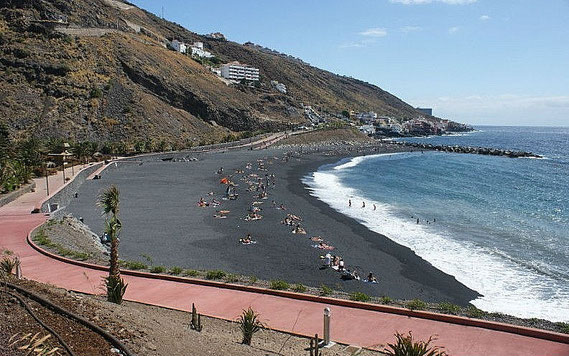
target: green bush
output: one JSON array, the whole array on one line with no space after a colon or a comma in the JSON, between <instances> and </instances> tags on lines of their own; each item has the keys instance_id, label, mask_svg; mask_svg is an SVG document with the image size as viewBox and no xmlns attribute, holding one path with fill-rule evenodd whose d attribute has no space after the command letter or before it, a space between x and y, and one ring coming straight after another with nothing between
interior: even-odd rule
<instances>
[{"instance_id":1,"label":"green bush","mask_svg":"<svg viewBox=\"0 0 569 356\"><path fill-rule=\"evenodd\" d=\"M286 281L280 280L271 280L270 283L270 289L280 290L284 290L289 289L290 285Z\"/></svg>"},{"instance_id":2,"label":"green bush","mask_svg":"<svg viewBox=\"0 0 569 356\"><path fill-rule=\"evenodd\" d=\"M383 304L390 304L394 301L388 296L383 296L380 298L380 302Z\"/></svg>"},{"instance_id":3,"label":"green bush","mask_svg":"<svg viewBox=\"0 0 569 356\"><path fill-rule=\"evenodd\" d=\"M351 294L350 295L350 300L364 302L369 302L371 299L372 298L368 295L364 293L360 292L355 292Z\"/></svg>"},{"instance_id":4,"label":"green bush","mask_svg":"<svg viewBox=\"0 0 569 356\"><path fill-rule=\"evenodd\" d=\"M170 269L169 273L173 275L178 275L182 273L183 269L181 267L175 266Z\"/></svg>"},{"instance_id":5,"label":"green bush","mask_svg":"<svg viewBox=\"0 0 569 356\"><path fill-rule=\"evenodd\" d=\"M221 279L225 277L226 275L226 273L224 271L220 270L210 270L212 271L208 271L206 275L206 278L210 280Z\"/></svg>"},{"instance_id":6,"label":"green bush","mask_svg":"<svg viewBox=\"0 0 569 356\"><path fill-rule=\"evenodd\" d=\"M141 270L148 269L148 266L145 264L141 262L137 261L124 261L123 264L124 268L131 270Z\"/></svg>"},{"instance_id":7,"label":"green bush","mask_svg":"<svg viewBox=\"0 0 569 356\"><path fill-rule=\"evenodd\" d=\"M103 94L102 90L98 88L92 88L90 92L90 98L101 98Z\"/></svg>"},{"instance_id":8,"label":"green bush","mask_svg":"<svg viewBox=\"0 0 569 356\"><path fill-rule=\"evenodd\" d=\"M323 284L322 284L320 288L320 295L324 296L328 296L329 295L333 292L331 288Z\"/></svg>"},{"instance_id":9,"label":"green bush","mask_svg":"<svg viewBox=\"0 0 569 356\"><path fill-rule=\"evenodd\" d=\"M307 287L302 284L297 284L293 287L293 291L300 293L303 293L307 291Z\"/></svg>"},{"instance_id":10,"label":"green bush","mask_svg":"<svg viewBox=\"0 0 569 356\"><path fill-rule=\"evenodd\" d=\"M386 348L383 352L389 356L446 356L447 354L439 347L435 346L431 346L431 342L434 340L432 336L426 341L414 341L411 331L407 336L397 333L395 334L396 338L396 343L392 344L388 343Z\"/></svg>"},{"instance_id":11,"label":"green bush","mask_svg":"<svg viewBox=\"0 0 569 356\"><path fill-rule=\"evenodd\" d=\"M249 279L249 283L251 284L255 284L258 280L259 279L255 276L250 276Z\"/></svg>"},{"instance_id":12,"label":"green bush","mask_svg":"<svg viewBox=\"0 0 569 356\"><path fill-rule=\"evenodd\" d=\"M199 272L195 270L189 269L187 271L186 269L183 273L184 276L195 277L199 275Z\"/></svg>"},{"instance_id":13,"label":"green bush","mask_svg":"<svg viewBox=\"0 0 569 356\"><path fill-rule=\"evenodd\" d=\"M420 310L425 309L427 305L426 304L424 301L418 299L414 299L408 302L407 301L406 307L411 310Z\"/></svg>"},{"instance_id":14,"label":"green bush","mask_svg":"<svg viewBox=\"0 0 569 356\"><path fill-rule=\"evenodd\" d=\"M247 310L243 310L242 314L238 320L239 326L243 336L242 344L250 345L253 335L261 329L264 325L260 322L259 318L259 314L254 311L250 306Z\"/></svg>"},{"instance_id":15,"label":"green bush","mask_svg":"<svg viewBox=\"0 0 569 356\"><path fill-rule=\"evenodd\" d=\"M569 323L563 322L559 322L555 324L560 328L560 332L564 333L569 334Z\"/></svg>"},{"instance_id":16,"label":"green bush","mask_svg":"<svg viewBox=\"0 0 569 356\"><path fill-rule=\"evenodd\" d=\"M230 283L238 282L239 281L239 277L237 275L233 274L227 274L225 279L226 279L227 282Z\"/></svg>"},{"instance_id":17,"label":"green bush","mask_svg":"<svg viewBox=\"0 0 569 356\"><path fill-rule=\"evenodd\" d=\"M466 311L467 316L473 318L480 318L482 317L487 313L479 309L474 306L469 306Z\"/></svg>"},{"instance_id":18,"label":"green bush","mask_svg":"<svg viewBox=\"0 0 569 356\"><path fill-rule=\"evenodd\" d=\"M462 310L460 306L451 303L445 302L443 302L438 305L438 310L446 314L451 314L455 315L459 314Z\"/></svg>"},{"instance_id":19,"label":"green bush","mask_svg":"<svg viewBox=\"0 0 569 356\"><path fill-rule=\"evenodd\" d=\"M151 273L164 273L166 270L167 269L163 266L152 266L150 270Z\"/></svg>"}]
</instances>

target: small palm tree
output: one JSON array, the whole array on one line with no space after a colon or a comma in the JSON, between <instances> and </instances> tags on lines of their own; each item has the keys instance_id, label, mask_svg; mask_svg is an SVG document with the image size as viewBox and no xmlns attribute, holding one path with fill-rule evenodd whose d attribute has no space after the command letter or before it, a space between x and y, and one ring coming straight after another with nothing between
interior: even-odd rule
<instances>
[{"instance_id":1,"label":"small palm tree","mask_svg":"<svg viewBox=\"0 0 569 356\"><path fill-rule=\"evenodd\" d=\"M254 311L250 306L247 310L244 310L238 319L239 326L242 332L243 337L242 344L251 345L252 338L255 333L261 330L264 326L259 319L259 314Z\"/></svg>"},{"instance_id":2,"label":"small palm tree","mask_svg":"<svg viewBox=\"0 0 569 356\"><path fill-rule=\"evenodd\" d=\"M109 276L106 278L107 296L109 301L120 304L127 286L120 275L118 251L119 241L118 236L122 225L118 217L120 200L118 187L113 185L101 193L98 200L98 205L103 208L103 212L107 217L105 232L109 236L111 244Z\"/></svg>"},{"instance_id":3,"label":"small palm tree","mask_svg":"<svg viewBox=\"0 0 569 356\"><path fill-rule=\"evenodd\" d=\"M406 335L401 334L398 332L395 334L396 338L396 343L386 345L389 346L382 352L389 356L447 356L449 355L438 346L431 346L431 341L437 340L432 336L426 341L415 341L411 332Z\"/></svg>"}]
</instances>

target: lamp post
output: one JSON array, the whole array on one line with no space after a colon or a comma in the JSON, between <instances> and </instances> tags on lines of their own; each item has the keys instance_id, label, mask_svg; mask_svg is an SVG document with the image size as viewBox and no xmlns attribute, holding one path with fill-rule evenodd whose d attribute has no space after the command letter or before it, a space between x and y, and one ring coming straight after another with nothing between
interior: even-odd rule
<instances>
[{"instance_id":1,"label":"lamp post","mask_svg":"<svg viewBox=\"0 0 569 356\"><path fill-rule=\"evenodd\" d=\"M45 173L46 185L47 195L48 197L50 193L49 192L49 186L48 171L47 162L45 162Z\"/></svg>"}]
</instances>

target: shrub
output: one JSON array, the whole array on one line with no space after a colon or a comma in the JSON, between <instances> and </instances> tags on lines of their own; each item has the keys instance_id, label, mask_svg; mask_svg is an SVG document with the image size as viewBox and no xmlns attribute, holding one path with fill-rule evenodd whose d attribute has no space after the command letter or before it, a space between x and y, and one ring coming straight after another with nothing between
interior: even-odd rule
<instances>
[{"instance_id":1,"label":"shrub","mask_svg":"<svg viewBox=\"0 0 569 356\"><path fill-rule=\"evenodd\" d=\"M426 303L423 301L418 299L414 299L406 303L407 308L411 310L421 310L426 308Z\"/></svg>"},{"instance_id":2,"label":"shrub","mask_svg":"<svg viewBox=\"0 0 569 356\"><path fill-rule=\"evenodd\" d=\"M252 284L256 283L258 279L256 276L250 276L249 279L249 283Z\"/></svg>"},{"instance_id":3,"label":"shrub","mask_svg":"<svg viewBox=\"0 0 569 356\"><path fill-rule=\"evenodd\" d=\"M297 284L293 287L293 291L300 293L303 293L307 291L307 287L302 284Z\"/></svg>"},{"instance_id":4,"label":"shrub","mask_svg":"<svg viewBox=\"0 0 569 356\"><path fill-rule=\"evenodd\" d=\"M163 266L153 266L150 270L151 273L164 273L166 270L167 269Z\"/></svg>"},{"instance_id":5,"label":"shrub","mask_svg":"<svg viewBox=\"0 0 569 356\"><path fill-rule=\"evenodd\" d=\"M281 290L285 290L289 288L291 286L286 281L280 280L273 280L271 281L270 282L270 289Z\"/></svg>"},{"instance_id":6,"label":"shrub","mask_svg":"<svg viewBox=\"0 0 569 356\"><path fill-rule=\"evenodd\" d=\"M239 277L237 275L233 274L227 274L226 277L226 281L229 283L237 282L239 281Z\"/></svg>"},{"instance_id":7,"label":"shrub","mask_svg":"<svg viewBox=\"0 0 569 356\"><path fill-rule=\"evenodd\" d=\"M444 313L449 314L458 315L461 311L461 307L457 305L451 303L445 302L443 302L438 305L438 310Z\"/></svg>"},{"instance_id":8,"label":"shrub","mask_svg":"<svg viewBox=\"0 0 569 356\"><path fill-rule=\"evenodd\" d=\"M250 345L253 335L265 326L260 322L259 317L260 315L254 311L250 306L247 310L243 310L242 314L238 320L239 326L243 336L242 344Z\"/></svg>"},{"instance_id":9,"label":"shrub","mask_svg":"<svg viewBox=\"0 0 569 356\"><path fill-rule=\"evenodd\" d=\"M392 299L388 296L383 296L380 298L380 302L383 304L390 304L392 303Z\"/></svg>"},{"instance_id":10,"label":"shrub","mask_svg":"<svg viewBox=\"0 0 569 356\"><path fill-rule=\"evenodd\" d=\"M208 271L206 275L206 278L212 280L217 279L221 279L225 277L226 275L227 274L223 271L221 270L211 270L213 271Z\"/></svg>"},{"instance_id":11,"label":"shrub","mask_svg":"<svg viewBox=\"0 0 569 356\"><path fill-rule=\"evenodd\" d=\"M7 256L0 261L0 270L5 273L8 274L12 274L13 272L17 267L20 263L19 259L17 257L11 258Z\"/></svg>"},{"instance_id":12,"label":"shrub","mask_svg":"<svg viewBox=\"0 0 569 356\"><path fill-rule=\"evenodd\" d=\"M98 98L102 97L102 93L101 89L97 88L92 88L90 92L90 98Z\"/></svg>"},{"instance_id":13,"label":"shrub","mask_svg":"<svg viewBox=\"0 0 569 356\"><path fill-rule=\"evenodd\" d=\"M185 270L183 273L184 277L185 276L195 277L199 275L199 272L195 270L189 269L190 270Z\"/></svg>"},{"instance_id":14,"label":"shrub","mask_svg":"<svg viewBox=\"0 0 569 356\"><path fill-rule=\"evenodd\" d=\"M479 309L474 306L469 306L466 311L467 316L473 318L479 318L483 317L486 313L483 311Z\"/></svg>"},{"instance_id":15,"label":"shrub","mask_svg":"<svg viewBox=\"0 0 569 356\"><path fill-rule=\"evenodd\" d=\"M327 285L322 284L320 288L320 295L324 296L328 296L328 295L332 294L332 290L331 288L326 286Z\"/></svg>"},{"instance_id":16,"label":"shrub","mask_svg":"<svg viewBox=\"0 0 569 356\"><path fill-rule=\"evenodd\" d=\"M124 261L123 264L124 268L132 270L141 270L146 269L149 267L147 265L141 262L137 261Z\"/></svg>"},{"instance_id":17,"label":"shrub","mask_svg":"<svg viewBox=\"0 0 569 356\"><path fill-rule=\"evenodd\" d=\"M175 266L170 269L169 273L173 275L178 275L182 273L183 269L181 267Z\"/></svg>"},{"instance_id":18,"label":"shrub","mask_svg":"<svg viewBox=\"0 0 569 356\"><path fill-rule=\"evenodd\" d=\"M387 348L383 350L385 354L391 356L446 356L447 354L439 347L435 346L431 346L431 342L434 340L432 336L426 341L414 341L411 331L407 336L397 333L395 334L396 338L396 343L392 344L387 343Z\"/></svg>"},{"instance_id":19,"label":"shrub","mask_svg":"<svg viewBox=\"0 0 569 356\"><path fill-rule=\"evenodd\" d=\"M372 298L368 295L364 293L360 292L355 292L351 294L350 295L350 300L364 302L369 302L371 299Z\"/></svg>"},{"instance_id":20,"label":"shrub","mask_svg":"<svg viewBox=\"0 0 569 356\"><path fill-rule=\"evenodd\" d=\"M559 330L563 333L569 334L569 323L561 322L556 323L556 325L561 329Z\"/></svg>"}]
</instances>

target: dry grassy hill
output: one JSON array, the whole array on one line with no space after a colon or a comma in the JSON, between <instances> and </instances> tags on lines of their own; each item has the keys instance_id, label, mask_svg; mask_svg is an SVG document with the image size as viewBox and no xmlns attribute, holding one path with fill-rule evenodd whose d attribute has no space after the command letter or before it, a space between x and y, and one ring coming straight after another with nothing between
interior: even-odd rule
<instances>
[{"instance_id":1,"label":"dry grassy hill","mask_svg":"<svg viewBox=\"0 0 569 356\"><path fill-rule=\"evenodd\" d=\"M130 141L143 139L162 140L184 144L197 141L218 139L234 131L278 130L304 121L301 103L319 107L323 112L338 113L343 110L373 110L381 114L404 118L420 116L412 107L390 94L373 85L318 69L300 61L256 46L212 39L196 34L127 3L113 0L9 0L3 2L0 15L0 120L8 124L14 136L59 137L77 141ZM223 62L237 60L259 67L262 79L260 87L228 86L202 65L190 57L167 49L164 45L172 38L190 42L199 40ZM288 94L282 94L271 88L270 80L277 80L287 86Z\"/></svg>"}]
</instances>

